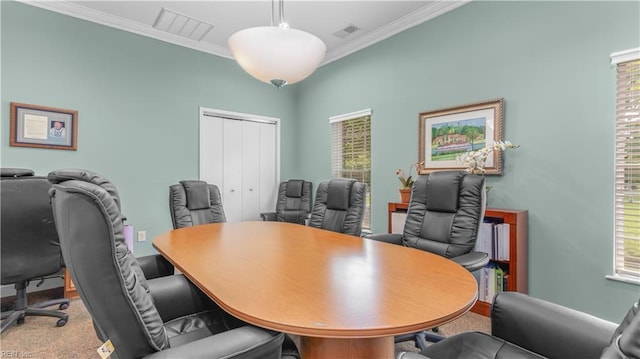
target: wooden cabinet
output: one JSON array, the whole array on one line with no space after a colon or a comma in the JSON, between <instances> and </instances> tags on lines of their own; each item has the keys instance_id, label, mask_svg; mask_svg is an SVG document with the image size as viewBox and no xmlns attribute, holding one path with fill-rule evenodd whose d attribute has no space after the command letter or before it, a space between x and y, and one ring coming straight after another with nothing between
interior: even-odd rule
<instances>
[{"instance_id":1,"label":"wooden cabinet","mask_svg":"<svg viewBox=\"0 0 640 359\"><path fill-rule=\"evenodd\" d=\"M528 289L527 273L528 259L528 211L524 210L505 209L487 208L485 212L485 221L490 221L496 223L509 223L509 260L491 260L494 264L500 266L508 277L506 284L506 290L527 293ZM388 203L388 229L389 233L402 233L403 222L409 205L408 203ZM487 316L490 314L491 303L478 300L471 311Z\"/></svg>"},{"instance_id":2,"label":"wooden cabinet","mask_svg":"<svg viewBox=\"0 0 640 359\"><path fill-rule=\"evenodd\" d=\"M506 290L527 293L528 289L528 211L524 210L503 209L487 208L485 212L485 220L489 220L493 222L509 224L509 260L492 260L496 265L500 266L508 277L506 284ZM491 303L478 300L472 309L473 312L488 316L490 315Z\"/></svg>"},{"instance_id":3,"label":"wooden cabinet","mask_svg":"<svg viewBox=\"0 0 640 359\"><path fill-rule=\"evenodd\" d=\"M68 299L72 299L80 297L79 296L77 292L76 288L73 282L67 269L65 267L64 274L64 297Z\"/></svg>"}]
</instances>

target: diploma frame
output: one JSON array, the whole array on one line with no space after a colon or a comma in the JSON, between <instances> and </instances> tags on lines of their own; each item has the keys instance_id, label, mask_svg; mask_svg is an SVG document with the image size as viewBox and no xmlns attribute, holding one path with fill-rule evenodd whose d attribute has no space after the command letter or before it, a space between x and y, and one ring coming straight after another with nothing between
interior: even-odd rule
<instances>
[{"instance_id":1,"label":"diploma frame","mask_svg":"<svg viewBox=\"0 0 640 359\"><path fill-rule=\"evenodd\" d=\"M66 150L77 150L78 116L78 111L74 110L11 102L10 107L10 146Z\"/></svg>"}]
</instances>

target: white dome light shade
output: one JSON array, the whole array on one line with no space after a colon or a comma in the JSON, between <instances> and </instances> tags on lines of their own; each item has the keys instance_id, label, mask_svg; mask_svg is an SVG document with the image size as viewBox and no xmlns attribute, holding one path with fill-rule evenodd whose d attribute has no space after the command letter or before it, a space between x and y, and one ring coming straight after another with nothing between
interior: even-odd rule
<instances>
[{"instance_id":1,"label":"white dome light shade","mask_svg":"<svg viewBox=\"0 0 640 359\"><path fill-rule=\"evenodd\" d=\"M244 29L235 33L228 40L230 49L235 59L243 69L258 80L280 87L300 81L312 74L323 60L326 52L326 45L318 37L300 30L271 26Z\"/></svg>"}]
</instances>

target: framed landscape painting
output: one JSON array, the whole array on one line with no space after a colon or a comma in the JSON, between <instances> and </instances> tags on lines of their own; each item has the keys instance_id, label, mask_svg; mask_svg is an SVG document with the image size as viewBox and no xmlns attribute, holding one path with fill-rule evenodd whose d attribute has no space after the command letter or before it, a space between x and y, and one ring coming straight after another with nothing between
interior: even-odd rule
<instances>
[{"instance_id":1,"label":"framed landscape painting","mask_svg":"<svg viewBox=\"0 0 640 359\"><path fill-rule=\"evenodd\" d=\"M469 151L473 151L503 140L503 98L500 99L419 113L419 150L418 159L425 165L418 171L422 174L440 170L462 170L466 168L456 159L461 155ZM502 151L495 151L487 159L485 164L486 174L502 174Z\"/></svg>"}]
</instances>

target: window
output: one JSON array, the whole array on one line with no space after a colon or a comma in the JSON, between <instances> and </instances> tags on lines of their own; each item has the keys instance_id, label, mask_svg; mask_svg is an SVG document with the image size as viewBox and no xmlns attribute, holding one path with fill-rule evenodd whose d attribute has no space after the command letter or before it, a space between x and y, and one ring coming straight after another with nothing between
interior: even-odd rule
<instances>
[{"instance_id":1,"label":"window","mask_svg":"<svg viewBox=\"0 0 640 359\"><path fill-rule=\"evenodd\" d=\"M371 116L371 109L330 118L332 142L331 149L332 154L331 161L331 172L332 177L336 177L351 178L367 184L366 206L363 227L364 230L370 230L371 226L371 134L370 128Z\"/></svg>"},{"instance_id":2,"label":"window","mask_svg":"<svg viewBox=\"0 0 640 359\"><path fill-rule=\"evenodd\" d=\"M616 103L615 190L615 215L614 262L615 278L636 282L640 282L640 48L612 54L612 63L616 65L617 70Z\"/></svg>"}]
</instances>

